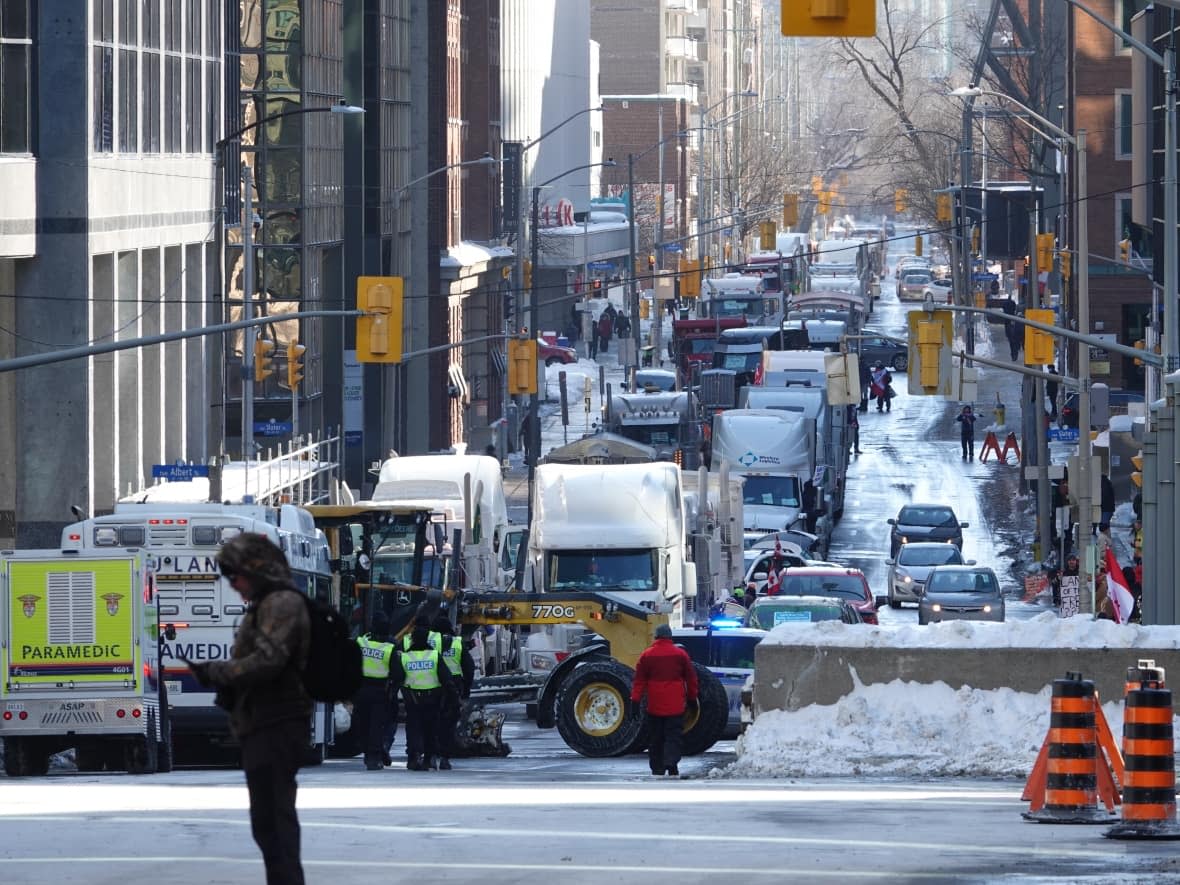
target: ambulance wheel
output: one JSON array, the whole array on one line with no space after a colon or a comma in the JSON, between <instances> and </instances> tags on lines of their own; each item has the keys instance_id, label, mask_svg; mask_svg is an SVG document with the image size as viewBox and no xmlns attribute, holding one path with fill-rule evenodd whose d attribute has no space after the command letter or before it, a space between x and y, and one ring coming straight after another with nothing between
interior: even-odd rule
<instances>
[{"instance_id":1,"label":"ambulance wheel","mask_svg":"<svg viewBox=\"0 0 1180 885\"><path fill-rule=\"evenodd\" d=\"M639 738L644 718L629 701L633 674L631 669L613 660L590 660L575 668L565 680L558 692L556 700L556 726L565 743L576 752L586 757L607 757L625 754Z\"/></svg>"},{"instance_id":2,"label":"ambulance wheel","mask_svg":"<svg viewBox=\"0 0 1180 885\"><path fill-rule=\"evenodd\" d=\"M694 663L699 688L698 701L695 710L690 706L685 715L682 739L682 755L687 756L697 755L708 751L721 737L727 724L729 715L729 701L725 688L714 674L701 664Z\"/></svg>"},{"instance_id":3,"label":"ambulance wheel","mask_svg":"<svg viewBox=\"0 0 1180 885\"><path fill-rule=\"evenodd\" d=\"M5 773L11 777L41 776L48 773L49 765L49 755L43 752L35 740L27 738L4 738L5 756Z\"/></svg>"}]
</instances>

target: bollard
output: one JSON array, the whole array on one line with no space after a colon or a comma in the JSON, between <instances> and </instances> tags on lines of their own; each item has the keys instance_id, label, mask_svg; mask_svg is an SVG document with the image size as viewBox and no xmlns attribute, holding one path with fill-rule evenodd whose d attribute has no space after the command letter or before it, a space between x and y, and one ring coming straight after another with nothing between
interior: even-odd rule
<instances>
[{"instance_id":1,"label":"bollard","mask_svg":"<svg viewBox=\"0 0 1180 885\"><path fill-rule=\"evenodd\" d=\"M1150 839L1180 840L1180 827L1177 823L1174 757L1172 692L1155 681L1144 679L1140 687L1129 690L1125 699L1123 751L1126 769L1123 796L1122 819L1104 834L1107 838L1125 840ZM1140 667L1128 669L1128 682L1135 670L1137 676L1152 669Z\"/></svg>"},{"instance_id":2,"label":"bollard","mask_svg":"<svg viewBox=\"0 0 1180 885\"><path fill-rule=\"evenodd\" d=\"M1080 673L1070 672L1062 679L1054 680L1052 688L1050 726L1046 742L1047 751L1043 771L1044 785L1043 796L1039 796L1040 759L1030 778L1026 793L1033 800L1029 810L1021 815L1027 820L1041 823L1080 824L1109 823L1112 815L1098 807L1099 789L1099 765L1106 766L1105 758L1100 758L1096 737L1095 716L1096 694L1093 682L1082 678Z\"/></svg>"}]
</instances>

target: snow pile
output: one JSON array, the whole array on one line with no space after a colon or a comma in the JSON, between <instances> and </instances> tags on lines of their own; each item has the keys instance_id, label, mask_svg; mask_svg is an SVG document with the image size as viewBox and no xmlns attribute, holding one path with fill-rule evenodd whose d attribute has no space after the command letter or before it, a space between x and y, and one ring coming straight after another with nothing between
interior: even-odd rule
<instances>
[{"instance_id":1,"label":"snow pile","mask_svg":"<svg viewBox=\"0 0 1180 885\"><path fill-rule=\"evenodd\" d=\"M777 710L762 712L737 743L738 761L711 774L721 777L792 777L880 775L1027 777L1049 726L1051 685L1033 695L1008 689L984 690L965 686L957 690L942 682L927 684L896 680L886 684L864 685L854 672L854 690L831 706L812 705L793 712ZM762 642L785 645L879 648L1093 648L1168 649L1180 647L1180 627L1122 625L1081 616L1062 620L1049 611L1029 620L1001 623L953 621L924 626L901 624L876 627L832 622L780 624ZM1122 733L1122 702L1113 700L1102 707L1116 741Z\"/></svg>"}]
</instances>

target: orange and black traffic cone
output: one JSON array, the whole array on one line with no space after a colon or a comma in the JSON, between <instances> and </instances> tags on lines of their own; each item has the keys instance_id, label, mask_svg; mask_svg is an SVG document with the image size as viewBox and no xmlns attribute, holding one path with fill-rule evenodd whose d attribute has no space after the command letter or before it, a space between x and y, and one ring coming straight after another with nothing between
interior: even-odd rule
<instances>
[{"instance_id":1,"label":"orange and black traffic cone","mask_svg":"<svg viewBox=\"0 0 1180 885\"><path fill-rule=\"evenodd\" d=\"M1103 834L1108 838L1124 840L1149 839L1180 840L1180 826L1177 822L1176 785L1173 734L1172 692L1163 686L1161 669L1159 682L1149 678L1149 669L1141 666L1155 662L1140 662L1139 674L1140 686L1127 692L1125 700L1123 748L1126 769L1121 820ZM1132 682L1133 667L1128 673L1128 684Z\"/></svg>"},{"instance_id":2,"label":"orange and black traffic cone","mask_svg":"<svg viewBox=\"0 0 1180 885\"><path fill-rule=\"evenodd\" d=\"M1064 679L1054 680L1052 688L1050 726L1045 743L1027 783L1023 798L1032 801L1029 810L1021 815L1027 820L1043 823L1094 824L1109 823L1117 796L1110 794L1116 789L1107 761L1098 748L1096 721L1097 695L1092 681L1082 679L1081 673L1069 672ZM1100 809L1098 803L1100 791L1107 809Z\"/></svg>"}]
</instances>

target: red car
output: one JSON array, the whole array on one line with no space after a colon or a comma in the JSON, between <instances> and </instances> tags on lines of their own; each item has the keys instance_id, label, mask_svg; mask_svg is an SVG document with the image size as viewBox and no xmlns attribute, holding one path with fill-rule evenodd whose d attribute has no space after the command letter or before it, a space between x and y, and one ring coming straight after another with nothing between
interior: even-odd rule
<instances>
[{"instance_id":1,"label":"red car","mask_svg":"<svg viewBox=\"0 0 1180 885\"><path fill-rule=\"evenodd\" d=\"M572 347L549 344L538 336L537 343L538 352L537 356L538 360L548 366L555 364L565 364L576 363L578 359L576 350Z\"/></svg>"},{"instance_id":2,"label":"red car","mask_svg":"<svg viewBox=\"0 0 1180 885\"><path fill-rule=\"evenodd\" d=\"M769 595L828 597L848 600L859 612L864 623L878 624L877 612L874 599L864 574L858 569L827 566L805 566L784 569L778 576L778 591Z\"/></svg>"}]
</instances>

